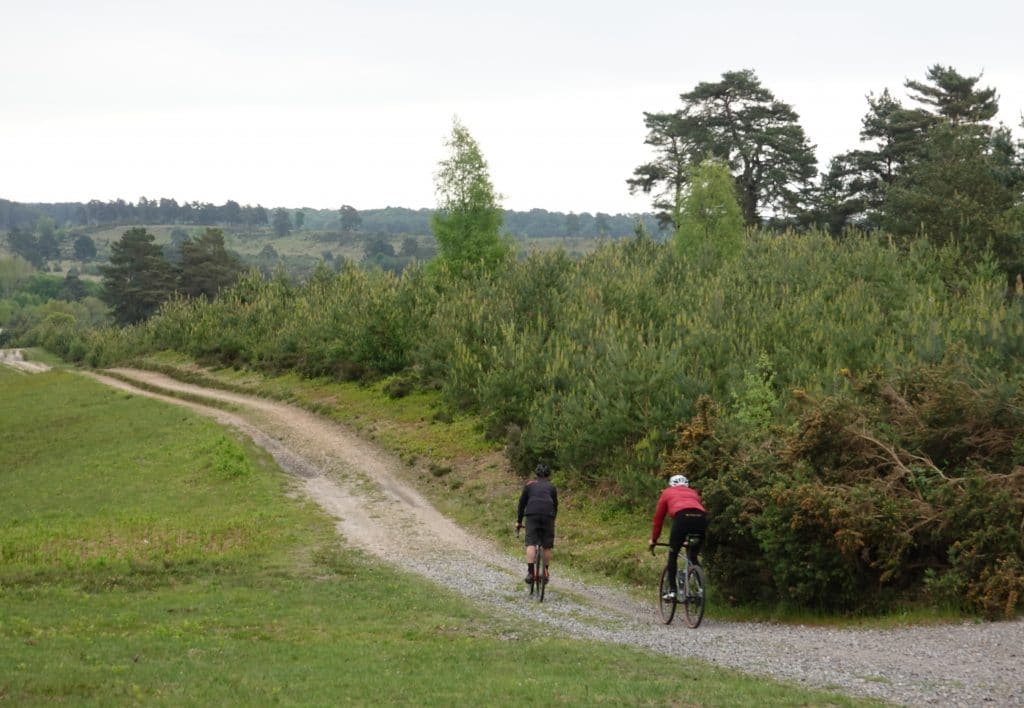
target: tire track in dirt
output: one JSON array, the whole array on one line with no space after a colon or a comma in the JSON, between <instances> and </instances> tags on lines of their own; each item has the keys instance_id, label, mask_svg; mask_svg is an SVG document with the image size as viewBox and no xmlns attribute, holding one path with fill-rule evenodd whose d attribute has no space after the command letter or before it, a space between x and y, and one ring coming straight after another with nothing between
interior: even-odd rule
<instances>
[{"instance_id":1,"label":"tire track in dirt","mask_svg":"<svg viewBox=\"0 0 1024 708\"><path fill-rule=\"evenodd\" d=\"M89 374L107 385L191 409L241 431L271 453L282 468L294 475L307 495L335 518L337 531L349 544L461 593L493 611L544 622L568 635L635 646L674 656L698 658L762 676L910 705L1024 705L1024 621L880 629L844 629L716 621L712 614L697 631L659 624L652 605L638 603L612 588L584 584L558 572L548 591L549 600L541 605L525 600L521 579L523 565L487 541L471 535L438 512L419 492L400 479L400 461L339 425L289 404L185 383L154 372L118 368L111 373L140 383L150 390L142 390L112 376ZM231 404L232 411L193 402L197 398ZM184 394L191 400L155 393L153 389Z\"/></svg>"}]
</instances>

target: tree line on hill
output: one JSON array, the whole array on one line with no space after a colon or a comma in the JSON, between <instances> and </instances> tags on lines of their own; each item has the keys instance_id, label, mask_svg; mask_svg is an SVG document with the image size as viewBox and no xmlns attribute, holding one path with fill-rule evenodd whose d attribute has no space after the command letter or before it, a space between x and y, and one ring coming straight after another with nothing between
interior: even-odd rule
<instances>
[{"instance_id":1,"label":"tree line on hill","mask_svg":"<svg viewBox=\"0 0 1024 708\"><path fill-rule=\"evenodd\" d=\"M235 227L255 230L269 228L281 238L296 230L328 232L343 234L359 233L394 236L431 234L430 225L434 209L391 207L358 210L348 204L336 209L293 208L240 205L230 200L222 205L195 202L179 204L175 199L148 199L142 196L137 203L120 199L104 202L94 200L87 203L26 204L0 199L0 229L11 233L32 234L41 220L54 224L55 228L72 232L107 226L130 225L167 225ZM539 209L527 211L502 210L505 231L516 238L621 238L633 234L638 218L652 233L660 229L653 214L562 213Z\"/></svg>"}]
</instances>

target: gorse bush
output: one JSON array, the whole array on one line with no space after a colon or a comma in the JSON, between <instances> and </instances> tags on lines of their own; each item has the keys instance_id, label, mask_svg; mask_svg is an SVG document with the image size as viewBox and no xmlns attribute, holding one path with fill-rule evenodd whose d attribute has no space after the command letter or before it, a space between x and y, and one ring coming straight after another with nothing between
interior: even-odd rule
<instances>
[{"instance_id":1,"label":"gorse bush","mask_svg":"<svg viewBox=\"0 0 1024 708\"><path fill-rule=\"evenodd\" d=\"M554 461L567 485L615 490L615 504L647 504L664 481L667 451L676 446L680 421L704 421L707 438L692 432L683 457L708 498L714 521L716 571L739 600L768 599L832 608L868 607L923 593L984 612L1013 598L1021 549L1007 540L1012 529L1020 536L1019 496L1006 484L1022 461L1020 416L1021 360L1024 355L1024 297L1006 293L1005 276L989 261L966 263L953 246L939 248L922 240L901 248L879 237L752 233L734 256L709 263L643 237L604 245L578 262L560 253L537 253L497 269L456 276L442 261L428 271L414 266L399 276L347 266L337 274L322 268L304 283L251 273L210 302L173 300L143 326L82 335L75 358L101 364L142 351L173 349L215 364L360 380L399 372L441 392L445 406L477 415L489 436L506 444L512 464L525 474L539 457ZM906 406L881 405L894 395Z\"/></svg>"},{"instance_id":2,"label":"gorse bush","mask_svg":"<svg viewBox=\"0 0 1024 708\"><path fill-rule=\"evenodd\" d=\"M1012 615L1024 588L1021 560L1024 555L1024 391L1001 376L982 383L962 358L952 354L939 364L922 363L900 367L892 376L872 375L860 380L845 372L845 388L818 400L798 391L792 402L800 408L794 424L758 437L725 410L707 402L700 414L681 428L667 465L670 471L689 475L702 489L713 516L708 552L731 597L738 601L778 601L829 610L873 610L897 601L926 600L992 616Z\"/></svg>"}]
</instances>

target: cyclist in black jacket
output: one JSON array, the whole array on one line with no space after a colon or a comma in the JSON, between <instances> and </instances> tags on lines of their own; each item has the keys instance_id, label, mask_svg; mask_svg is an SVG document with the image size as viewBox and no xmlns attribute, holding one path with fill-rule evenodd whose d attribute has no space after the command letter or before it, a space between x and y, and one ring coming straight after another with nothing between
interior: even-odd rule
<instances>
[{"instance_id":1,"label":"cyclist in black jacket","mask_svg":"<svg viewBox=\"0 0 1024 708\"><path fill-rule=\"evenodd\" d=\"M534 579L536 545L540 545L543 549L545 565L550 566L555 533L555 518L558 510L557 491L549 479L551 471L548 465L540 462L535 469L536 479L528 481L523 489L519 500L517 514L517 530L523 528L524 515L526 520L526 533L525 537L528 572L526 583L532 583Z\"/></svg>"}]
</instances>

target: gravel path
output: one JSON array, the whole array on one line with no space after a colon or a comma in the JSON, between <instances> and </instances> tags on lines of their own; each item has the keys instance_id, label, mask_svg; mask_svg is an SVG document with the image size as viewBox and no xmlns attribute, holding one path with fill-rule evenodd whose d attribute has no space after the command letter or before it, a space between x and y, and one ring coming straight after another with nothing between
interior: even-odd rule
<instances>
[{"instance_id":1,"label":"gravel path","mask_svg":"<svg viewBox=\"0 0 1024 708\"><path fill-rule=\"evenodd\" d=\"M543 621L567 635L624 644L674 656L696 658L761 676L908 705L981 706L1024 706L1024 621L880 629L844 629L715 621L713 604L700 629L690 630L680 623L666 626L659 622L654 604L639 603L612 588L584 585L558 566L543 605L528 601L522 581L523 564L484 540L472 536L435 510L417 491L400 480L398 460L340 426L298 408L268 400L189 385L150 371L116 370L118 374L167 391L174 390L234 404L235 413L135 389L113 377L95 376L104 383L189 407L244 432L272 454L281 466L297 477L308 495L337 520L337 529L349 543L400 567L434 578L445 577L447 586L496 611Z\"/></svg>"}]
</instances>

